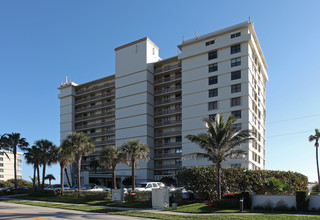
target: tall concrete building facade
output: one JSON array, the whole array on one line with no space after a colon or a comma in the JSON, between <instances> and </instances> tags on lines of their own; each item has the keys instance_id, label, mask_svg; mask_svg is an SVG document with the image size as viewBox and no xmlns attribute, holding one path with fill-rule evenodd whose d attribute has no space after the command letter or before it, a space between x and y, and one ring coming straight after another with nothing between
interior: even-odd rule
<instances>
[{"instance_id":1,"label":"tall concrete building facade","mask_svg":"<svg viewBox=\"0 0 320 220\"><path fill-rule=\"evenodd\" d=\"M182 42L178 47L181 53L177 56L166 59L159 58L159 48L147 37L119 47L115 49L116 62L114 75L79 85L67 80L59 87L60 111L60 136L62 141L71 131L80 131L85 133L94 140L97 150L92 154L84 158L82 164L82 177L84 183L95 182L107 185L111 184L111 171L103 167L92 167L92 161L97 160L102 147L112 144L119 146L131 139L139 139L150 147L150 162L140 162L136 175L137 181L152 180L158 180L164 176L175 176L178 170L184 167L211 165L212 163L206 160L181 160L181 156L193 152L200 152L200 148L183 137L189 134L197 134L205 131L202 119L206 117L213 118L218 112L226 117L232 114L239 118L235 125L239 129L252 129L256 135L255 140L239 147L247 152L246 157L229 160L224 163L223 167L246 167L250 169L265 169L265 122L266 116L265 103L266 83L268 79L266 71L267 65L255 32L252 23L244 22L239 24ZM131 175L131 168L121 165L117 171L118 180Z\"/></svg>"},{"instance_id":2,"label":"tall concrete building facade","mask_svg":"<svg viewBox=\"0 0 320 220\"><path fill-rule=\"evenodd\" d=\"M5 181L10 179L14 179L14 156L12 151L5 151L3 149L0 153L0 182ZM17 161L17 179L22 179L22 159L23 153L19 152L17 152L16 163Z\"/></svg>"}]
</instances>

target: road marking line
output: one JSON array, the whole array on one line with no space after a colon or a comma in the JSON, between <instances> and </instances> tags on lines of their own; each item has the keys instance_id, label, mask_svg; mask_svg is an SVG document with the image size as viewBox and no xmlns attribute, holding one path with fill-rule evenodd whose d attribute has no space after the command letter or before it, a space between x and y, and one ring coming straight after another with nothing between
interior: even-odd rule
<instances>
[{"instance_id":1,"label":"road marking line","mask_svg":"<svg viewBox=\"0 0 320 220\"><path fill-rule=\"evenodd\" d=\"M10 214L12 215L16 215L24 217L32 218L38 220L47 219L51 219L47 217L41 217L35 216L24 214L11 212L5 211L0 211L0 213Z\"/></svg>"}]
</instances>

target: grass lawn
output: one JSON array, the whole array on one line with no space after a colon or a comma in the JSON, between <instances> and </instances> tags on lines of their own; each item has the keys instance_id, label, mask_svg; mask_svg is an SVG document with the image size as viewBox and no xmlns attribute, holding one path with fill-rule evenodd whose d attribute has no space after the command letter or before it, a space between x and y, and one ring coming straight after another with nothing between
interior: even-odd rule
<instances>
[{"instance_id":1,"label":"grass lawn","mask_svg":"<svg viewBox=\"0 0 320 220\"><path fill-rule=\"evenodd\" d=\"M175 210L171 210L173 209L170 207L162 210L167 211L179 212L188 213L240 213L239 209L235 210L231 209L225 210L218 209L214 207L209 206L204 204L198 203L195 203L191 204L180 206ZM250 210L248 211L243 211L243 213L247 213L252 211Z\"/></svg>"},{"instance_id":2,"label":"grass lawn","mask_svg":"<svg viewBox=\"0 0 320 220\"><path fill-rule=\"evenodd\" d=\"M4 202L23 204L37 206L48 207L66 209L83 211L101 213L105 213L119 215L133 216L140 217L153 218L173 220L188 219L197 219L201 220L210 219L253 219L263 220L276 219L294 219L292 220L299 219L320 219L320 216L305 216L283 215L272 215L274 214L260 215L253 214L247 215L234 215L230 214L214 215L188 215L184 216L178 215L162 214L145 212L135 211L122 211L111 209L102 208L94 206L78 206L62 204L42 203L30 201L6 200L1 201Z\"/></svg>"},{"instance_id":3,"label":"grass lawn","mask_svg":"<svg viewBox=\"0 0 320 220\"><path fill-rule=\"evenodd\" d=\"M13 197L18 199L33 200L40 201L57 202L66 203L81 204L85 204L99 206L123 207L128 208L139 208L143 209L148 208L152 208L151 205L141 203L129 204L119 202L115 202L103 200L96 200L94 201L85 199L85 198L70 197L64 196L32 196L27 195L23 196L19 196Z\"/></svg>"}]
</instances>

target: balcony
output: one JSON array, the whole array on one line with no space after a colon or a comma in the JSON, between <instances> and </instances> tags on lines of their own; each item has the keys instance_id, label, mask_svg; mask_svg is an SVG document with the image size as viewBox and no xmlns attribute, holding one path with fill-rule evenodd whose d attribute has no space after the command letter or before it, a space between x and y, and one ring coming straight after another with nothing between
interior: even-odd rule
<instances>
[{"instance_id":1,"label":"balcony","mask_svg":"<svg viewBox=\"0 0 320 220\"><path fill-rule=\"evenodd\" d=\"M182 98L181 96L179 97L177 97L172 99L164 100L165 99L159 100L155 100L155 105L161 105L174 103L179 102L181 102Z\"/></svg>"},{"instance_id":2,"label":"balcony","mask_svg":"<svg viewBox=\"0 0 320 220\"><path fill-rule=\"evenodd\" d=\"M153 159L160 159L175 158L181 158L182 154L180 153L168 153L166 154L155 154L155 158Z\"/></svg>"},{"instance_id":3,"label":"balcony","mask_svg":"<svg viewBox=\"0 0 320 220\"><path fill-rule=\"evenodd\" d=\"M172 136L181 135L182 133L182 131L180 130L178 131L163 132L156 132L155 135L156 138L163 137Z\"/></svg>"},{"instance_id":4,"label":"balcony","mask_svg":"<svg viewBox=\"0 0 320 220\"><path fill-rule=\"evenodd\" d=\"M90 111L105 107L112 106L116 103L114 101L110 101L112 102L109 102L102 104L90 106L81 108L75 110L76 113L84 112L89 110Z\"/></svg>"},{"instance_id":5,"label":"balcony","mask_svg":"<svg viewBox=\"0 0 320 220\"><path fill-rule=\"evenodd\" d=\"M160 84L170 82L176 81L181 79L181 75L175 75L177 76L170 77L166 77L162 79L158 79L154 81L155 86L156 84Z\"/></svg>"},{"instance_id":6,"label":"balcony","mask_svg":"<svg viewBox=\"0 0 320 220\"><path fill-rule=\"evenodd\" d=\"M170 110L161 110L155 111L155 116L161 116L171 114L177 113L181 113L181 109L172 109Z\"/></svg>"},{"instance_id":7,"label":"balcony","mask_svg":"<svg viewBox=\"0 0 320 220\"><path fill-rule=\"evenodd\" d=\"M179 86L177 86L169 88L159 90L155 90L154 93L156 95L160 95L173 92L180 91L182 87L180 84Z\"/></svg>"},{"instance_id":8,"label":"balcony","mask_svg":"<svg viewBox=\"0 0 320 220\"><path fill-rule=\"evenodd\" d=\"M88 137L96 137L108 135L114 135L115 134L115 130L112 130L108 131L98 132L87 134Z\"/></svg>"},{"instance_id":9,"label":"balcony","mask_svg":"<svg viewBox=\"0 0 320 220\"><path fill-rule=\"evenodd\" d=\"M172 121L167 121L155 122L155 127L165 126L172 125L181 124L181 120L170 120Z\"/></svg>"},{"instance_id":10,"label":"balcony","mask_svg":"<svg viewBox=\"0 0 320 220\"><path fill-rule=\"evenodd\" d=\"M167 164L163 165L165 164L159 165L155 164L155 169L179 169L183 166L180 164Z\"/></svg>"},{"instance_id":11,"label":"balcony","mask_svg":"<svg viewBox=\"0 0 320 220\"><path fill-rule=\"evenodd\" d=\"M115 121L113 120L111 121L110 121L99 123L92 124L80 126L76 126L75 129L75 130L79 131L80 130L84 130L92 128L102 127L110 125L114 125L115 123Z\"/></svg>"},{"instance_id":12,"label":"balcony","mask_svg":"<svg viewBox=\"0 0 320 220\"><path fill-rule=\"evenodd\" d=\"M177 146L181 146L182 142L180 141L181 142L177 142L163 143L155 143L155 149L168 148L176 146L179 147Z\"/></svg>"},{"instance_id":13,"label":"balcony","mask_svg":"<svg viewBox=\"0 0 320 220\"><path fill-rule=\"evenodd\" d=\"M75 105L77 105L88 102L101 99L106 98L112 96L116 95L115 94L115 92L108 92L110 93L95 96L91 97L88 97L84 99L78 100L75 102Z\"/></svg>"},{"instance_id":14,"label":"balcony","mask_svg":"<svg viewBox=\"0 0 320 220\"><path fill-rule=\"evenodd\" d=\"M76 90L77 95L83 94L95 91L101 90L105 88L114 87L115 87L115 83L113 82L111 83L107 83L99 86L95 86L88 89L81 89L77 91Z\"/></svg>"},{"instance_id":15,"label":"balcony","mask_svg":"<svg viewBox=\"0 0 320 220\"><path fill-rule=\"evenodd\" d=\"M107 112L99 114L90 115L81 117L77 117L75 118L75 122L83 121L91 119L99 118L105 116L111 116L115 115L115 111L109 111L111 112Z\"/></svg>"},{"instance_id":16,"label":"balcony","mask_svg":"<svg viewBox=\"0 0 320 220\"><path fill-rule=\"evenodd\" d=\"M115 142L114 138L113 140L98 141L95 141L94 143L97 148L97 146L108 145L116 143Z\"/></svg>"},{"instance_id":17,"label":"balcony","mask_svg":"<svg viewBox=\"0 0 320 220\"><path fill-rule=\"evenodd\" d=\"M181 68L181 63L177 63L179 64L169 65L162 68L156 69L154 72L155 76L157 74L159 74L170 71L175 70Z\"/></svg>"}]
</instances>

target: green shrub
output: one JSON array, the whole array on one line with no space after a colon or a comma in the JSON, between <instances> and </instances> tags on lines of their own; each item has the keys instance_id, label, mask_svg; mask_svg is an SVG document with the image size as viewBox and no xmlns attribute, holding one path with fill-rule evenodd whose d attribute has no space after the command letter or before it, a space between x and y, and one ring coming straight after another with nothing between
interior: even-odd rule
<instances>
[{"instance_id":1,"label":"green shrub","mask_svg":"<svg viewBox=\"0 0 320 220\"><path fill-rule=\"evenodd\" d=\"M239 209L240 207L240 200L238 199L232 199L228 198L230 199L223 199L214 201L213 206L219 209Z\"/></svg>"},{"instance_id":2,"label":"green shrub","mask_svg":"<svg viewBox=\"0 0 320 220\"><path fill-rule=\"evenodd\" d=\"M107 191L97 192L91 192L81 191L80 197L82 197L87 200L93 200L91 201L98 200L111 200L111 192Z\"/></svg>"},{"instance_id":3,"label":"green shrub","mask_svg":"<svg viewBox=\"0 0 320 220\"><path fill-rule=\"evenodd\" d=\"M307 192L305 191L297 191L296 194L296 200L297 210L300 211L307 211L308 209L308 205Z\"/></svg>"},{"instance_id":4,"label":"green shrub","mask_svg":"<svg viewBox=\"0 0 320 220\"><path fill-rule=\"evenodd\" d=\"M251 209L252 201L252 197L250 193L248 192L243 192L242 194L241 192L241 197L244 198L244 209Z\"/></svg>"},{"instance_id":5,"label":"green shrub","mask_svg":"<svg viewBox=\"0 0 320 220\"><path fill-rule=\"evenodd\" d=\"M170 192L169 195L169 202L171 206L173 202L174 203L178 203L176 204L180 205L184 204L184 202L182 198L182 191L180 190L175 190L177 191Z\"/></svg>"},{"instance_id":6,"label":"green shrub","mask_svg":"<svg viewBox=\"0 0 320 220\"><path fill-rule=\"evenodd\" d=\"M132 191L127 195L125 197L125 202L128 203L151 203L152 201L152 192L150 191Z\"/></svg>"},{"instance_id":7,"label":"green shrub","mask_svg":"<svg viewBox=\"0 0 320 220\"><path fill-rule=\"evenodd\" d=\"M256 210L265 210L264 206L260 205L256 205L258 206L254 206L253 209Z\"/></svg>"},{"instance_id":8,"label":"green shrub","mask_svg":"<svg viewBox=\"0 0 320 220\"><path fill-rule=\"evenodd\" d=\"M41 197L55 196L55 192L52 190L47 190L43 191L29 191L28 194L32 196Z\"/></svg>"},{"instance_id":9,"label":"green shrub","mask_svg":"<svg viewBox=\"0 0 320 220\"><path fill-rule=\"evenodd\" d=\"M316 192L320 191L320 189L319 184L317 184L312 187L312 191L316 191Z\"/></svg>"},{"instance_id":10,"label":"green shrub","mask_svg":"<svg viewBox=\"0 0 320 220\"><path fill-rule=\"evenodd\" d=\"M273 210L276 211L289 211L289 209L287 205L283 204L275 206Z\"/></svg>"},{"instance_id":11,"label":"green shrub","mask_svg":"<svg viewBox=\"0 0 320 220\"><path fill-rule=\"evenodd\" d=\"M32 188L32 182L27 181L22 179L17 179L17 186L20 187L25 187ZM9 180L2 182L0 182L0 188L5 187L14 187L14 181L15 183L14 179L9 179Z\"/></svg>"}]
</instances>

